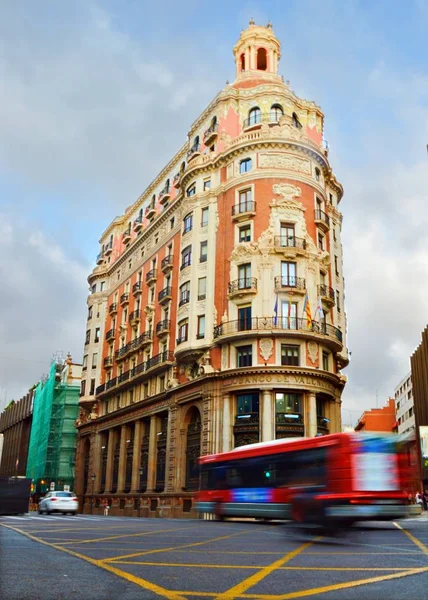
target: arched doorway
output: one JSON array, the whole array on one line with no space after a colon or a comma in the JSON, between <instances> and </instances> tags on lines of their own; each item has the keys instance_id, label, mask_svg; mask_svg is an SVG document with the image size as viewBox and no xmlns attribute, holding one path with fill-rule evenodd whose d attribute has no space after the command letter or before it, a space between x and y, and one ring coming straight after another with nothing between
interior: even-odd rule
<instances>
[{"instance_id":1,"label":"arched doorway","mask_svg":"<svg viewBox=\"0 0 428 600\"><path fill-rule=\"evenodd\" d=\"M187 427L186 444L186 465L185 488L186 490L191 491L198 489L199 477L199 472L197 460L201 452L201 438L202 426L200 413L198 408L194 406L188 411L187 418L188 423Z\"/></svg>"},{"instance_id":2,"label":"arched doorway","mask_svg":"<svg viewBox=\"0 0 428 600\"><path fill-rule=\"evenodd\" d=\"M265 48L258 48L257 53L257 70L261 70L266 71L267 69L267 53Z\"/></svg>"}]
</instances>

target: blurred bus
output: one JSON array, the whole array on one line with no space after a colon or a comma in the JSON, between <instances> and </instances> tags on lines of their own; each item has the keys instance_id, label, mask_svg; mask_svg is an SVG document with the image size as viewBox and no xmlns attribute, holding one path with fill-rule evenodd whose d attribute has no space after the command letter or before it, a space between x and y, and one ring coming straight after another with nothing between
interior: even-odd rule
<instances>
[{"instance_id":1,"label":"blurred bus","mask_svg":"<svg viewBox=\"0 0 428 600\"><path fill-rule=\"evenodd\" d=\"M311 438L298 438L284 439L238 447L230 452L200 457L200 488L196 498L196 509L201 513L209 513L219 519L227 517L251 517L269 519L290 519L302 523L348 525L361 520L387 520L409 516L409 484L414 476L412 462L409 458L408 442L396 434L368 433L340 433Z\"/></svg>"}]
</instances>

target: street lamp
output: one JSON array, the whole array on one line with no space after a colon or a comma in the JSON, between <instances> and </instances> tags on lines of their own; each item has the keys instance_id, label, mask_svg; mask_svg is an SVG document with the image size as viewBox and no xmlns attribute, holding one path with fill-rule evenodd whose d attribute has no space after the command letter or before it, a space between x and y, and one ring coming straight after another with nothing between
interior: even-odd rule
<instances>
[{"instance_id":1,"label":"street lamp","mask_svg":"<svg viewBox=\"0 0 428 600\"><path fill-rule=\"evenodd\" d=\"M140 513L141 497L141 480L143 473L143 468L141 465L139 468L139 485L138 489L139 493L138 498L138 518L140 517Z\"/></svg>"},{"instance_id":2,"label":"street lamp","mask_svg":"<svg viewBox=\"0 0 428 600\"><path fill-rule=\"evenodd\" d=\"M90 512L92 515L93 509L93 489L94 483L96 476L94 473L91 476L91 508Z\"/></svg>"}]
</instances>

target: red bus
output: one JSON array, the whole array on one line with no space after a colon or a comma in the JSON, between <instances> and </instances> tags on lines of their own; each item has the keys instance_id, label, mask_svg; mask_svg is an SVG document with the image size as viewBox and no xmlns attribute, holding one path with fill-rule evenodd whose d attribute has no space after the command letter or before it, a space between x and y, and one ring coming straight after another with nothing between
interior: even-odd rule
<instances>
[{"instance_id":1,"label":"red bus","mask_svg":"<svg viewBox=\"0 0 428 600\"><path fill-rule=\"evenodd\" d=\"M228 517L252 517L270 519L292 519L298 522L344 524L349 525L356 521L369 520L387 520L409 516L408 491L412 476L412 467L407 444L398 434L366 433L340 433L311 438L291 438L242 446L226 453L200 457L200 488L196 498L196 509L201 513L210 513L221 519Z\"/></svg>"}]
</instances>

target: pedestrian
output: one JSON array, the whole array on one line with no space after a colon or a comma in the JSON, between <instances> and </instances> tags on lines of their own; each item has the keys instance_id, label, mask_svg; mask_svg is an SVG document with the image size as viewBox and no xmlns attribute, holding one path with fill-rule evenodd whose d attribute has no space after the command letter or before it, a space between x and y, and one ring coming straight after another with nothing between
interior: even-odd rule
<instances>
[{"instance_id":1,"label":"pedestrian","mask_svg":"<svg viewBox=\"0 0 428 600\"><path fill-rule=\"evenodd\" d=\"M423 503L422 497L418 490L415 495L415 503L418 505L422 505Z\"/></svg>"},{"instance_id":2,"label":"pedestrian","mask_svg":"<svg viewBox=\"0 0 428 600\"><path fill-rule=\"evenodd\" d=\"M424 509L426 512L428 509L428 491L426 488L422 493L423 510Z\"/></svg>"},{"instance_id":3,"label":"pedestrian","mask_svg":"<svg viewBox=\"0 0 428 600\"><path fill-rule=\"evenodd\" d=\"M104 508L104 516L108 516L109 508L110 508L109 504L108 499L105 499L103 504Z\"/></svg>"}]
</instances>

